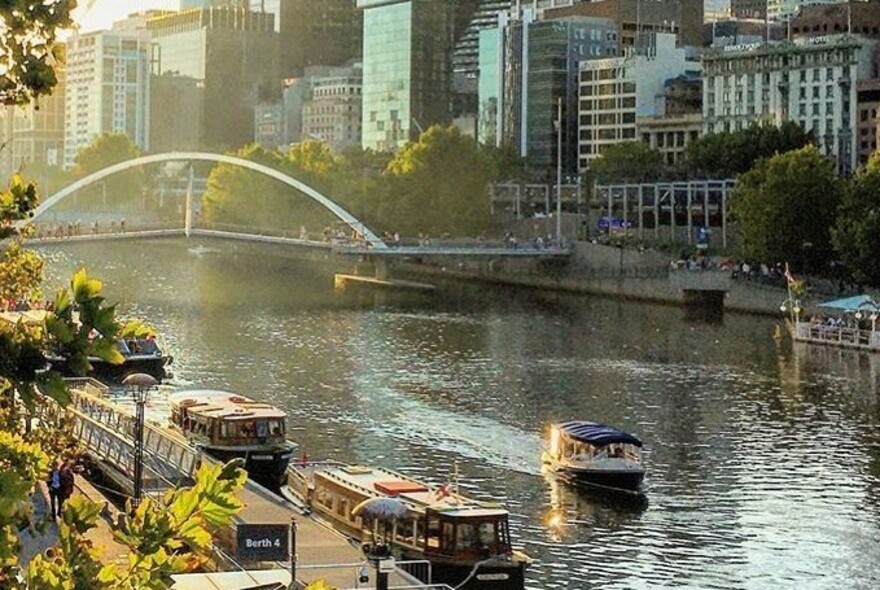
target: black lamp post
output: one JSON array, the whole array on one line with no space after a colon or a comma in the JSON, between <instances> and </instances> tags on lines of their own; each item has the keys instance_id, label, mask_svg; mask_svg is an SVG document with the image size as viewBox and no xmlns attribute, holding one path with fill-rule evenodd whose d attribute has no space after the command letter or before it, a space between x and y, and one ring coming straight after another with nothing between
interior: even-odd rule
<instances>
[{"instance_id":1,"label":"black lamp post","mask_svg":"<svg viewBox=\"0 0 880 590\"><path fill-rule=\"evenodd\" d=\"M135 416L134 449L134 476L133 509L136 510L140 505L143 493L143 482L144 408L149 390L157 386L158 382L152 375L141 373L136 373L127 376L121 383L125 386L131 388L136 407Z\"/></svg>"}]
</instances>

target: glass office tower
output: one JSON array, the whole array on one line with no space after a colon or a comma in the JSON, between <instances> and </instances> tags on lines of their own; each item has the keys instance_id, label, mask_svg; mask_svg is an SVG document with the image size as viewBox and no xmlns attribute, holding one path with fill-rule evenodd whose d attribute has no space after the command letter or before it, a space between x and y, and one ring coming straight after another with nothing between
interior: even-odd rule
<instances>
[{"instance_id":1,"label":"glass office tower","mask_svg":"<svg viewBox=\"0 0 880 590\"><path fill-rule=\"evenodd\" d=\"M358 7L364 10L362 148L393 152L434 124L448 124L451 119L451 55L453 44L453 5L443 0L358 0Z\"/></svg>"}]
</instances>

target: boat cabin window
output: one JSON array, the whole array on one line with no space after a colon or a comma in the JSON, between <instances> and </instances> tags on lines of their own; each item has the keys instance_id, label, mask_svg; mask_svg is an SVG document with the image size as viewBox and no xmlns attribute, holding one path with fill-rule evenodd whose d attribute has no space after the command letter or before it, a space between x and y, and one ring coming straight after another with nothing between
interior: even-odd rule
<instances>
[{"instance_id":1,"label":"boat cabin window","mask_svg":"<svg viewBox=\"0 0 880 590\"><path fill-rule=\"evenodd\" d=\"M442 516L438 519L429 518L426 533L426 546L428 551L449 555L461 553L486 556L510 552L510 539L507 520L501 516L489 519L479 519L443 518Z\"/></svg>"}]
</instances>

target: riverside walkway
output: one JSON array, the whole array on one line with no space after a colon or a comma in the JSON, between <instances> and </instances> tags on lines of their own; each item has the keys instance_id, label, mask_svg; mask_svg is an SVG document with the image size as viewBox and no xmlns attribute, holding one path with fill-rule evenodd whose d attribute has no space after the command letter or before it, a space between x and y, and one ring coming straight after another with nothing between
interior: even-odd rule
<instances>
[{"instance_id":1,"label":"riverside walkway","mask_svg":"<svg viewBox=\"0 0 880 590\"><path fill-rule=\"evenodd\" d=\"M232 529L220 531L216 540L218 561L226 570L263 569L269 568L288 569L290 564L276 562L244 563L237 559L236 529L239 524L284 525L296 523L297 580L302 586L322 579L335 588L341 589L373 586L357 581L361 568L366 563L362 551L339 533L303 513L300 508L249 480L238 496L244 505ZM103 474L126 494L131 493L133 487L134 453L134 416L125 409L106 398L106 387L91 379L71 380L72 403L63 408L56 407L40 417L46 423L56 423L63 417L72 422L74 430ZM214 460L192 447L180 434L153 423L146 423L144 429L144 461L145 489L148 494L158 494L171 487L190 481L201 462ZM422 584L399 569L389 577L390 588L441 588ZM103 537L109 537L109 527L102 525L99 529ZM375 573L371 567L366 569L372 583L375 579ZM39 551L40 541L34 540L34 545ZM95 487L87 486L93 496ZM408 564L416 568L423 564Z\"/></svg>"}]
</instances>

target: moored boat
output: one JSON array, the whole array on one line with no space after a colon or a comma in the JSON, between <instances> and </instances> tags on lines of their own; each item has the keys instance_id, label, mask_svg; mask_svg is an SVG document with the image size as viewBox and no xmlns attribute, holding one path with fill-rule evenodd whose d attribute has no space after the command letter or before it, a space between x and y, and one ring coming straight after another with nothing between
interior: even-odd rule
<instances>
[{"instance_id":1,"label":"moored boat","mask_svg":"<svg viewBox=\"0 0 880 590\"><path fill-rule=\"evenodd\" d=\"M172 376L167 368L173 361L173 357L165 353L156 337L152 335L148 337L131 338L117 341L116 346L123 358L122 363L110 363L96 356L88 356L90 368L87 375L109 383L121 383L126 376L137 373L149 374L159 382ZM0 323L14 325L20 322L32 326L44 326L48 311L40 309L0 312ZM67 377L79 377L70 368L66 359L55 351L46 351L45 355L52 369Z\"/></svg>"},{"instance_id":2,"label":"moored boat","mask_svg":"<svg viewBox=\"0 0 880 590\"><path fill-rule=\"evenodd\" d=\"M245 469L253 480L270 489L276 490L285 482L287 466L297 445L286 439L286 414L278 408L234 393L212 390L181 391L169 396L172 425L179 429L189 441L220 461L241 458L245 460Z\"/></svg>"},{"instance_id":3,"label":"moored boat","mask_svg":"<svg viewBox=\"0 0 880 590\"><path fill-rule=\"evenodd\" d=\"M474 501L450 490L449 485L435 487L383 468L327 463L302 462L291 465L288 474L288 487L282 491L296 496L316 514L342 533L359 542L379 544L399 560L426 560L431 564L429 583L444 583L462 590L518 590L524 588L524 573L532 559L512 547L507 510L498 505ZM383 513L370 512L370 505L383 505Z\"/></svg>"},{"instance_id":4,"label":"moored boat","mask_svg":"<svg viewBox=\"0 0 880 590\"><path fill-rule=\"evenodd\" d=\"M642 442L634 435L604 424L586 421L569 421L551 425L549 445L542 455L542 462L549 469L570 478L578 483L635 493L640 492L645 473L641 458Z\"/></svg>"}]
</instances>

